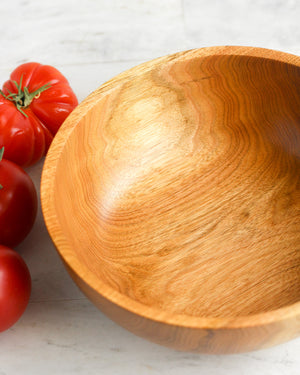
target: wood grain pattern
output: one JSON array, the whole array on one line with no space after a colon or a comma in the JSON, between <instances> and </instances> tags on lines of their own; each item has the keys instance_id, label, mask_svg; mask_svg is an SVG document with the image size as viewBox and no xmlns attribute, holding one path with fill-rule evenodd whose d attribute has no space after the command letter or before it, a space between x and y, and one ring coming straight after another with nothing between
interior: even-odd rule
<instances>
[{"instance_id":1,"label":"wood grain pattern","mask_svg":"<svg viewBox=\"0 0 300 375\"><path fill-rule=\"evenodd\" d=\"M155 341L178 349L220 353L253 350L298 336L300 329L300 96L300 58L270 50L240 47L214 47L180 53L155 60L132 69L106 83L84 101L67 120L55 139L46 160L42 181L42 205L47 226L57 248L74 280L97 305L116 321L133 332Z\"/></svg>"}]
</instances>

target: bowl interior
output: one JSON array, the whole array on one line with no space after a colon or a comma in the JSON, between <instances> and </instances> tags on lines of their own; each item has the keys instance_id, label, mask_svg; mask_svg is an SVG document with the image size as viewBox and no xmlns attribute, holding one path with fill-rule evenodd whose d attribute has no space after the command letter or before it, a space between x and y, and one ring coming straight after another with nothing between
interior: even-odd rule
<instances>
[{"instance_id":1,"label":"bowl interior","mask_svg":"<svg viewBox=\"0 0 300 375\"><path fill-rule=\"evenodd\" d=\"M113 87L84 115L68 139L58 161L55 182L55 203L59 224L72 247L73 254L95 277L118 292L145 305L173 313L210 317L250 315L276 309L300 301L300 191L300 67L271 59L251 56L221 56L216 55L169 61L150 70L134 75Z\"/></svg>"}]
</instances>

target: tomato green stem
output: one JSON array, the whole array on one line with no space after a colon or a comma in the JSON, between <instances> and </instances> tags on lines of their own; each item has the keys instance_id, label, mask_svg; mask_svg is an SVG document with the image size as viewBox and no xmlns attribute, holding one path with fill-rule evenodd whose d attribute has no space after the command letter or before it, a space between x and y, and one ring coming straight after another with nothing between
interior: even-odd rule
<instances>
[{"instance_id":1,"label":"tomato green stem","mask_svg":"<svg viewBox=\"0 0 300 375\"><path fill-rule=\"evenodd\" d=\"M0 162L2 160L4 152L4 148L3 146L0 150ZM3 187L0 183L0 191Z\"/></svg>"},{"instance_id":2,"label":"tomato green stem","mask_svg":"<svg viewBox=\"0 0 300 375\"><path fill-rule=\"evenodd\" d=\"M42 86L33 92L31 94L26 86L22 88L22 84L23 76L21 76L20 83L15 82L17 81L12 81L16 87L18 91L19 92L15 93L10 92L7 88L7 90L9 94L7 95L6 96L2 90L0 90L0 94L6 99L14 103L18 110L26 117L28 117L26 113L22 110L25 109L30 105L34 98L38 98L42 92L50 88L52 86L48 83Z\"/></svg>"}]
</instances>

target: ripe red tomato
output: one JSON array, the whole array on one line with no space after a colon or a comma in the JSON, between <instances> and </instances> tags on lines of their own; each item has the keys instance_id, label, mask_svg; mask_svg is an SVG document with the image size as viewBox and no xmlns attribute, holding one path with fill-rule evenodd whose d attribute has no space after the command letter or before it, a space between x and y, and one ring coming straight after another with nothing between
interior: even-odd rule
<instances>
[{"instance_id":1,"label":"ripe red tomato","mask_svg":"<svg viewBox=\"0 0 300 375\"><path fill-rule=\"evenodd\" d=\"M30 231L34 223L37 212L37 195L35 187L29 175L20 167L14 163L5 159L1 160L2 156L0 152L0 221L0 244L13 247L19 244L27 235Z\"/></svg>"},{"instance_id":2,"label":"ripe red tomato","mask_svg":"<svg viewBox=\"0 0 300 375\"><path fill-rule=\"evenodd\" d=\"M0 148L5 146L5 158L14 162L23 167L31 165L35 163L45 155L54 136L63 122L70 113L78 104L77 99L66 78L56 68L46 65L32 62L23 64L18 67L11 73L10 80L4 83L2 92L0 89Z\"/></svg>"},{"instance_id":3,"label":"ripe red tomato","mask_svg":"<svg viewBox=\"0 0 300 375\"><path fill-rule=\"evenodd\" d=\"M7 247L0 245L0 332L1 332L7 329L17 322L25 310L29 301L31 290L31 279L29 271L26 264L20 255L15 251Z\"/></svg>"}]
</instances>

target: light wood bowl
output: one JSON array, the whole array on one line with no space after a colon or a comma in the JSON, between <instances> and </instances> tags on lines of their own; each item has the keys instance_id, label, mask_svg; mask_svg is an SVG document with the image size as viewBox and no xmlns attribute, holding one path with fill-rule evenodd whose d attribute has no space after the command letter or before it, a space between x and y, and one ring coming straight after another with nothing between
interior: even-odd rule
<instances>
[{"instance_id":1,"label":"light wood bowl","mask_svg":"<svg viewBox=\"0 0 300 375\"><path fill-rule=\"evenodd\" d=\"M121 74L103 85L74 110L56 136L46 159L42 179L41 199L46 225L57 249L73 279L91 301L113 320L136 334L158 343L181 350L211 353L232 353L259 349L295 338L300 331L300 58L276 51L247 47L214 47L183 52L145 63Z\"/></svg>"}]
</instances>

